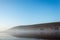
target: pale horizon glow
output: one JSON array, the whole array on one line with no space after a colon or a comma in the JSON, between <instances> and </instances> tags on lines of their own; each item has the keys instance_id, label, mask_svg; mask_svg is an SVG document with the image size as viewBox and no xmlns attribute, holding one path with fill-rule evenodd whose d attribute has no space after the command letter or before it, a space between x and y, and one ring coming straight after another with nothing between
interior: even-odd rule
<instances>
[{"instance_id":1,"label":"pale horizon glow","mask_svg":"<svg viewBox=\"0 0 60 40\"><path fill-rule=\"evenodd\" d=\"M8 29L8 27L0 26L0 31L4 31Z\"/></svg>"},{"instance_id":2,"label":"pale horizon glow","mask_svg":"<svg viewBox=\"0 0 60 40\"><path fill-rule=\"evenodd\" d=\"M36 24L41 23L54 22L60 22L60 0L0 0L0 31L2 31L15 26L24 25Z\"/></svg>"}]
</instances>

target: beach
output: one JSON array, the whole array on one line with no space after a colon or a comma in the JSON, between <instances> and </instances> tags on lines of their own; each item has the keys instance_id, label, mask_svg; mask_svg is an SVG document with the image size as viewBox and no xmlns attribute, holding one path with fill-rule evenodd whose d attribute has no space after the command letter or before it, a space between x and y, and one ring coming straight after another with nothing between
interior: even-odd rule
<instances>
[{"instance_id":1,"label":"beach","mask_svg":"<svg viewBox=\"0 0 60 40\"><path fill-rule=\"evenodd\" d=\"M28 38L20 38L14 37L8 34L9 33L0 32L0 40L36 40L38 39Z\"/></svg>"}]
</instances>

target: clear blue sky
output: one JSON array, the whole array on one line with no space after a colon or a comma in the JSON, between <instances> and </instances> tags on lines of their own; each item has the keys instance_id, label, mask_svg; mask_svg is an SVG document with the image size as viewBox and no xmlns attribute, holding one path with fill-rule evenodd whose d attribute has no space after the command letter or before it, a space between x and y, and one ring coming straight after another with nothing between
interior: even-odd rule
<instances>
[{"instance_id":1,"label":"clear blue sky","mask_svg":"<svg viewBox=\"0 0 60 40\"><path fill-rule=\"evenodd\" d=\"M60 1L58 0L0 0L0 27L1 25L4 26L14 26L19 25L32 24L43 23L52 22L56 22L60 21Z\"/></svg>"}]
</instances>

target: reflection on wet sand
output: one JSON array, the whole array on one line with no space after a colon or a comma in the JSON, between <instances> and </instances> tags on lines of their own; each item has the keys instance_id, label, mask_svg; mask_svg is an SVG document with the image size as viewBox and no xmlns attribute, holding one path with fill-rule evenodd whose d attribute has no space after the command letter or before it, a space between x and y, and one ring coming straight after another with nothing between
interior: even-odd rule
<instances>
[{"instance_id":1,"label":"reflection on wet sand","mask_svg":"<svg viewBox=\"0 0 60 40\"><path fill-rule=\"evenodd\" d=\"M20 38L14 37L8 34L9 33L4 33L0 32L0 40L37 40L39 39L34 39L32 38L33 39L27 38Z\"/></svg>"}]
</instances>

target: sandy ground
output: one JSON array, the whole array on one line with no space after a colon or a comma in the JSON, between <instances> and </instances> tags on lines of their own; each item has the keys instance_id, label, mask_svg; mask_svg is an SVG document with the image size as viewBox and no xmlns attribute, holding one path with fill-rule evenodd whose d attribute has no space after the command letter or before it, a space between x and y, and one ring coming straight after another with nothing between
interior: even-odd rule
<instances>
[{"instance_id":1,"label":"sandy ground","mask_svg":"<svg viewBox=\"0 0 60 40\"><path fill-rule=\"evenodd\" d=\"M41 39L37 39L25 38L17 38L12 36L7 33L0 33L0 40L39 40ZM42 38L41 40L43 40Z\"/></svg>"},{"instance_id":2,"label":"sandy ground","mask_svg":"<svg viewBox=\"0 0 60 40\"><path fill-rule=\"evenodd\" d=\"M27 38L20 38L14 37L12 36L7 33L0 33L0 40L49 40L47 39L39 39ZM58 39L48 39L51 40L60 40Z\"/></svg>"}]
</instances>

